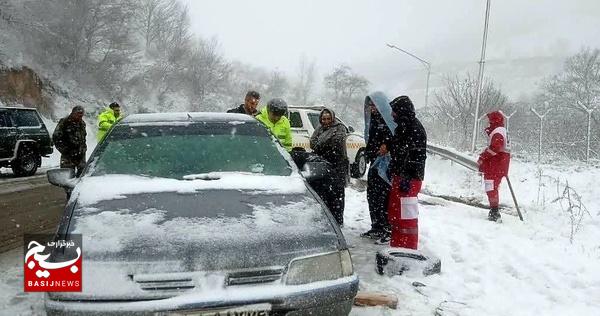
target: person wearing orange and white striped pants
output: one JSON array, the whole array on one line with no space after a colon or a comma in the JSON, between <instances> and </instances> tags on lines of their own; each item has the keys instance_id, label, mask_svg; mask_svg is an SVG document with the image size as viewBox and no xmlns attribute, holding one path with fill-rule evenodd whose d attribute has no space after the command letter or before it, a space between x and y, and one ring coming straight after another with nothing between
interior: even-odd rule
<instances>
[{"instance_id":1,"label":"person wearing orange and white striped pants","mask_svg":"<svg viewBox=\"0 0 600 316\"><path fill-rule=\"evenodd\" d=\"M417 196L421 188L424 175L427 137L425 129L416 117L412 101L406 96L399 96L390 103L392 108L394 120L398 125L391 142L392 146L390 151L391 157L390 172L392 176L392 184L388 202L388 217L392 230L390 241L390 246L414 249L418 248L418 201Z\"/></svg>"}]
</instances>

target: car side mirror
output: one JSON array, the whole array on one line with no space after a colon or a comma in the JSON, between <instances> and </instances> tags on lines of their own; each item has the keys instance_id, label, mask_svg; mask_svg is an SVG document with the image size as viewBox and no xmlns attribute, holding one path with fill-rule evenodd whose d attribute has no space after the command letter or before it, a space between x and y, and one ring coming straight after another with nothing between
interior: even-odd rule
<instances>
[{"instance_id":1,"label":"car side mirror","mask_svg":"<svg viewBox=\"0 0 600 316\"><path fill-rule=\"evenodd\" d=\"M348 131L351 133L355 132L355 130L352 126L348 126Z\"/></svg>"},{"instance_id":2,"label":"car side mirror","mask_svg":"<svg viewBox=\"0 0 600 316\"><path fill-rule=\"evenodd\" d=\"M47 171L47 177L49 182L54 185L64 188L70 188L70 189L74 188L76 180L74 170L69 168L60 168L58 169L52 169Z\"/></svg>"},{"instance_id":3,"label":"car side mirror","mask_svg":"<svg viewBox=\"0 0 600 316\"><path fill-rule=\"evenodd\" d=\"M319 180L325 178L328 174L329 170L327 162L318 162L315 161L311 162L306 162L303 167L301 173L308 181L314 181Z\"/></svg>"}]
</instances>

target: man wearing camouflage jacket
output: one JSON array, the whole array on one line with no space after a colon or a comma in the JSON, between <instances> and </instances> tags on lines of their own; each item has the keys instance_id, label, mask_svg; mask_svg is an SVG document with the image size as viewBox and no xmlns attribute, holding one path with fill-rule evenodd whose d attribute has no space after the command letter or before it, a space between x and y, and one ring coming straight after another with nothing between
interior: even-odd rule
<instances>
[{"instance_id":1,"label":"man wearing camouflage jacket","mask_svg":"<svg viewBox=\"0 0 600 316\"><path fill-rule=\"evenodd\" d=\"M83 120L84 110L82 106L74 106L70 115L60 120L53 133L52 139L56 147L61 154L60 165L61 168L72 168L75 172L76 176L80 175L86 163L86 153L87 149L86 140L86 125Z\"/></svg>"}]
</instances>

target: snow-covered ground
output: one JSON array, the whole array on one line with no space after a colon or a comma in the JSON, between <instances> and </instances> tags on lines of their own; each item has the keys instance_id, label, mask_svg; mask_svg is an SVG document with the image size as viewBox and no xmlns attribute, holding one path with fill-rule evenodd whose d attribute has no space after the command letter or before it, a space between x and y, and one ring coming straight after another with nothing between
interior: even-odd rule
<instances>
[{"instance_id":1,"label":"snow-covered ground","mask_svg":"<svg viewBox=\"0 0 600 316\"><path fill-rule=\"evenodd\" d=\"M501 201L507 208L502 224L487 222L487 210L438 198L431 195L453 196L469 202L487 202L477 175L459 166L431 156L428 160L424 193L419 198L424 202L420 207L420 247L437 255L442 261L442 274L426 277L413 273L395 277L380 276L375 273L375 252L380 247L358 236L370 226L366 197L359 184L347 189L344 233L350 244L356 272L360 275L360 290L393 293L399 297L398 309L394 310L382 307L355 307L350 315L491 315L600 315L600 199L600 189L595 183L600 175L600 169L574 163L567 165L544 165L540 167L530 163L512 162L511 179L525 219L524 223L511 214L512 201L506 187L501 190ZM43 314L42 293L22 293L22 249L18 249L0 255L0 301L0 315L16 315ZM571 218L558 201L553 202L567 182L580 195L588 211L581 221L580 227L571 240ZM425 287L413 287L413 282L424 283Z\"/></svg>"},{"instance_id":2,"label":"snow-covered ground","mask_svg":"<svg viewBox=\"0 0 600 316\"><path fill-rule=\"evenodd\" d=\"M491 223L486 220L487 210L424 195L419 196L427 204L420 207L420 247L437 255L442 261L442 274L426 277L415 275L388 277L378 276L374 271L374 253L377 247L358 237L358 233L369 228L369 219L364 195L350 189L347 196L348 210L345 236L357 246L351 250L356 268L360 276L362 290L397 293L400 307L396 310L355 308L351 315L430 315L436 311L442 315L600 315L600 202L598 198L600 191L594 180L600 174L600 170L580 167L542 166L544 173L568 182L581 194L590 214L584 217L580 231L575 234L573 244L570 243L570 217L557 202L551 202L557 195L554 181L543 177L544 186L540 190L540 199L538 204L537 166L515 162L511 168L512 181L526 221L521 222L517 217L503 214L503 224ZM477 175L462 168L453 166L450 162L433 158L428 160L425 189L433 194L449 195L470 200L486 201ZM513 206L507 187L501 191L503 204ZM424 283L426 287L412 287L414 281Z\"/></svg>"}]
</instances>

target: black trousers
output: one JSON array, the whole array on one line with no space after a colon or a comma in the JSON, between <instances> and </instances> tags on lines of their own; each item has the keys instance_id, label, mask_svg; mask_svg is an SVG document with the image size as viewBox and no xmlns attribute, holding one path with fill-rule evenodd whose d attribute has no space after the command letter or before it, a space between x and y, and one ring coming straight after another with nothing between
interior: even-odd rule
<instances>
[{"instance_id":1,"label":"black trousers","mask_svg":"<svg viewBox=\"0 0 600 316\"><path fill-rule=\"evenodd\" d=\"M380 231L385 230L390 231L390 225L388 221L388 215L387 211L388 203L388 197L390 189L390 185L378 175L377 168L369 168L367 178L367 197L371 222L371 229Z\"/></svg>"},{"instance_id":2,"label":"black trousers","mask_svg":"<svg viewBox=\"0 0 600 316\"><path fill-rule=\"evenodd\" d=\"M313 188L321 198L332 214L336 220L339 225L343 225L344 216L345 198L345 183L342 181L320 181L322 182L315 183L311 185Z\"/></svg>"}]
</instances>

